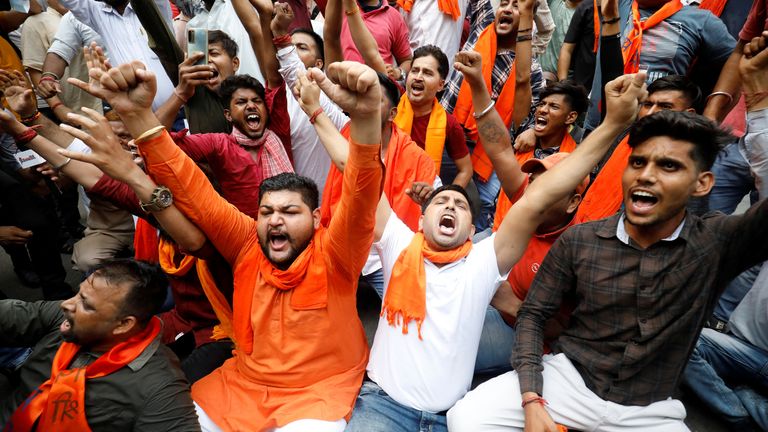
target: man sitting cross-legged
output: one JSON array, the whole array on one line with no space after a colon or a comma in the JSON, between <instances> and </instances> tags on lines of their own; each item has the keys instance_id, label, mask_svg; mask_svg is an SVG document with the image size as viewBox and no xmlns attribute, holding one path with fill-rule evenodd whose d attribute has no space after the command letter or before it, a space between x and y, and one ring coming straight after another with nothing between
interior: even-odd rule
<instances>
[{"instance_id":1,"label":"man sitting cross-legged","mask_svg":"<svg viewBox=\"0 0 768 432\"><path fill-rule=\"evenodd\" d=\"M166 297L167 281L159 269L134 260L111 260L98 265L87 279L81 283L78 294L63 302L39 302L29 303L16 300L0 300L0 346L28 345L34 347L31 355L17 372L20 384L14 391L0 399L0 424L4 424L4 431L177 431L200 431L186 380L173 353L160 342L161 321L152 315L158 312Z\"/></svg>"},{"instance_id":2,"label":"man sitting cross-legged","mask_svg":"<svg viewBox=\"0 0 768 432\"><path fill-rule=\"evenodd\" d=\"M701 218L686 212L686 203L692 197L707 195L715 181L710 169L721 144L729 142L730 136L704 117L684 112L662 111L639 120L631 129L628 144L632 150L622 179L624 212L613 217L574 226L564 233L547 255L518 314L515 371L486 382L469 394L449 412L449 424L454 431L513 430L554 430L556 421L576 430L605 431L628 430L659 431L688 430L684 423L685 407L672 397L699 333L716 299L731 278L768 257L768 201L763 200L738 217L716 214ZM568 326L552 346L554 355L542 356L542 331L545 321L557 311L565 297L578 299ZM768 61L768 52L762 48L745 52L744 67L758 67ZM752 95L761 100L762 109L768 100L764 91Z\"/></svg>"},{"instance_id":3,"label":"man sitting cross-legged","mask_svg":"<svg viewBox=\"0 0 768 432\"><path fill-rule=\"evenodd\" d=\"M176 205L197 225L234 268L233 327L236 356L194 385L192 391L203 427L207 430L343 430L361 382L368 355L365 334L356 311L356 283L371 244L382 179L379 143L381 139L381 92L376 74L364 65L352 63L333 64L323 78L338 84L325 86L329 97L352 116L349 159L345 167L343 193L334 218L327 228L320 226L317 187L308 179L287 173L265 180L260 186L260 212L257 221L237 211L216 194L204 175L163 130L149 106L154 89L154 76L136 61L105 72L92 67L91 74L98 76L88 84L73 80L81 88L107 100L121 116L135 139L151 177L173 192Z\"/></svg>"}]
</instances>

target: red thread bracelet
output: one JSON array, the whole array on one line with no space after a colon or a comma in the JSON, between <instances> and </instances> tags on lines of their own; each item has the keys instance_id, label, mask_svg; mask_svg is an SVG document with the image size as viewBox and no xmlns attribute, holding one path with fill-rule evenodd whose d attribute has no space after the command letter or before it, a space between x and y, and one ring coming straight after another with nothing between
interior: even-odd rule
<instances>
[{"instance_id":1,"label":"red thread bracelet","mask_svg":"<svg viewBox=\"0 0 768 432\"><path fill-rule=\"evenodd\" d=\"M40 118L41 114L38 110L36 113L31 116L27 117L22 117L20 121L24 124L30 123Z\"/></svg>"},{"instance_id":2,"label":"red thread bracelet","mask_svg":"<svg viewBox=\"0 0 768 432\"><path fill-rule=\"evenodd\" d=\"M53 111L58 107L64 105L63 102L59 101L49 106L49 108Z\"/></svg>"},{"instance_id":3,"label":"red thread bracelet","mask_svg":"<svg viewBox=\"0 0 768 432\"><path fill-rule=\"evenodd\" d=\"M318 116L322 113L323 113L323 109L324 108L320 107L318 109L314 111L314 113L310 116L309 121L312 125L314 125L316 121Z\"/></svg>"},{"instance_id":4,"label":"red thread bracelet","mask_svg":"<svg viewBox=\"0 0 768 432\"><path fill-rule=\"evenodd\" d=\"M287 34L282 36L273 38L272 41L275 46L286 45L291 43L291 34Z\"/></svg>"},{"instance_id":5,"label":"red thread bracelet","mask_svg":"<svg viewBox=\"0 0 768 432\"><path fill-rule=\"evenodd\" d=\"M548 403L543 397L539 396L522 401L521 407L523 408L527 405L531 403L536 402L540 403L542 405L547 405Z\"/></svg>"},{"instance_id":6,"label":"red thread bracelet","mask_svg":"<svg viewBox=\"0 0 768 432\"><path fill-rule=\"evenodd\" d=\"M34 138L38 136L37 132L31 128L27 128L24 132L14 135L14 139L16 143L23 146L31 142Z\"/></svg>"}]
</instances>

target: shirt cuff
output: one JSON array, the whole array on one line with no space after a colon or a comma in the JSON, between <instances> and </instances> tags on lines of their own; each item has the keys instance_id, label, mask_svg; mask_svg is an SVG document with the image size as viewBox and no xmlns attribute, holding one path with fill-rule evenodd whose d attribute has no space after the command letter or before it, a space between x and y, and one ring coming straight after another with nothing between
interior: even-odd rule
<instances>
[{"instance_id":1,"label":"shirt cuff","mask_svg":"<svg viewBox=\"0 0 768 432\"><path fill-rule=\"evenodd\" d=\"M296 49L294 45L291 44L291 45L278 49L276 53L278 60L283 60L285 59Z\"/></svg>"},{"instance_id":2,"label":"shirt cuff","mask_svg":"<svg viewBox=\"0 0 768 432\"><path fill-rule=\"evenodd\" d=\"M347 163L348 164L357 168L377 168L381 166L380 146L379 144L371 145L354 143L356 142L350 140L349 145L349 155Z\"/></svg>"}]
</instances>

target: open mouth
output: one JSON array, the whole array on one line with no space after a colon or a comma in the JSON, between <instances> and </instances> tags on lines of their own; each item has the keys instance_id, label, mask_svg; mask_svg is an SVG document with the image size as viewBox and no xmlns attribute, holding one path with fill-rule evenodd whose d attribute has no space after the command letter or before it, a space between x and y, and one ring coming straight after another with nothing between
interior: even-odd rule
<instances>
[{"instance_id":1,"label":"open mouth","mask_svg":"<svg viewBox=\"0 0 768 432\"><path fill-rule=\"evenodd\" d=\"M534 130L537 131L541 131L545 129L548 124L548 121L545 117L541 116L537 116L535 117Z\"/></svg>"},{"instance_id":2,"label":"open mouth","mask_svg":"<svg viewBox=\"0 0 768 432\"><path fill-rule=\"evenodd\" d=\"M257 113L248 113L250 114L246 114L245 120L248 127L255 130L259 129L261 125L261 116Z\"/></svg>"},{"instance_id":3,"label":"open mouth","mask_svg":"<svg viewBox=\"0 0 768 432\"><path fill-rule=\"evenodd\" d=\"M658 203L659 199L652 193L645 191L635 191L630 194L630 199L632 207L635 212L641 213L646 212L652 208Z\"/></svg>"},{"instance_id":4,"label":"open mouth","mask_svg":"<svg viewBox=\"0 0 768 432\"><path fill-rule=\"evenodd\" d=\"M269 245L272 250L279 251L285 250L288 246L289 242L289 236L284 233L280 232L274 232L268 234Z\"/></svg>"},{"instance_id":5,"label":"open mouth","mask_svg":"<svg viewBox=\"0 0 768 432\"><path fill-rule=\"evenodd\" d=\"M218 83L220 74L219 74L218 70L214 69L213 71L212 69L212 75L210 79L209 77L208 83L211 85Z\"/></svg>"},{"instance_id":6,"label":"open mouth","mask_svg":"<svg viewBox=\"0 0 768 432\"><path fill-rule=\"evenodd\" d=\"M507 15L503 15L499 17L498 22L498 26L500 27L504 26L505 27L511 27L514 23L514 18L511 16Z\"/></svg>"},{"instance_id":7,"label":"open mouth","mask_svg":"<svg viewBox=\"0 0 768 432\"><path fill-rule=\"evenodd\" d=\"M423 83L421 82L413 82L411 85L411 94L414 96L418 96L422 94L424 92L425 88Z\"/></svg>"},{"instance_id":8,"label":"open mouth","mask_svg":"<svg viewBox=\"0 0 768 432\"><path fill-rule=\"evenodd\" d=\"M438 228L441 234L447 235L451 235L455 232L456 228L456 221L454 216L449 214L445 214L440 217Z\"/></svg>"}]
</instances>

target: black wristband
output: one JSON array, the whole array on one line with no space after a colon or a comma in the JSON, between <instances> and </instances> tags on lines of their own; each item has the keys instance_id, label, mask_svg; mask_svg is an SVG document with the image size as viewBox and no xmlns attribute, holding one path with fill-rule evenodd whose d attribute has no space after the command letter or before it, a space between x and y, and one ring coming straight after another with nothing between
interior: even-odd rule
<instances>
[{"instance_id":1,"label":"black wristband","mask_svg":"<svg viewBox=\"0 0 768 432\"><path fill-rule=\"evenodd\" d=\"M611 19L606 20L602 20L600 21L602 25L612 24L616 23L620 21L620 17L616 17Z\"/></svg>"},{"instance_id":2,"label":"black wristband","mask_svg":"<svg viewBox=\"0 0 768 432\"><path fill-rule=\"evenodd\" d=\"M519 42L530 41L532 40L532 36L530 35L520 35L522 36L517 36L517 37L516 41Z\"/></svg>"}]
</instances>

